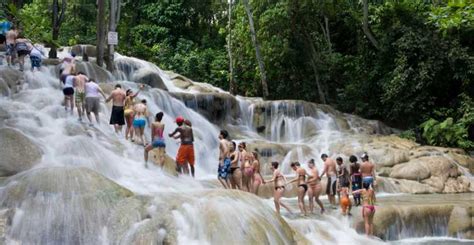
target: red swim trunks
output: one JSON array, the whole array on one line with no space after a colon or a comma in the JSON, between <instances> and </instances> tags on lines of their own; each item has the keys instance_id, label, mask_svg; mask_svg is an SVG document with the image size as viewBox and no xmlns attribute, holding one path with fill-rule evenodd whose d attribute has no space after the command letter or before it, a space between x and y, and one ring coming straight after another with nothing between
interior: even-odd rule
<instances>
[{"instance_id":1,"label":"red swim trunks","mask_svg":"<svg viewBox=\"0 0 474 245\"><path fill-rule=\"evenodd\" d=\"M184 144L180 145L176 158L176 160L177 164L182 165L186 163L187 161L190 165L194 166L195 160L194 152L194 148L193 145L182 145Z\"/></svg>"}]
</instances>

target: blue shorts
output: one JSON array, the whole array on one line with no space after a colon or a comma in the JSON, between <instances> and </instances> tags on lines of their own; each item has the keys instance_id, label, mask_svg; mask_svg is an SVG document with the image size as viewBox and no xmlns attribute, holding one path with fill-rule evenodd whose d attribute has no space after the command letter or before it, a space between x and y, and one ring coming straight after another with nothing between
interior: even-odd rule
<instances>
[{"instance_id":1,"label":"blue shorts","mask_svg":"<svg viewBox=\"0 0 474 245\"><path fill-rule=\"evenodd\" d=\"M137 119L134 119L133 124L134 127L138 128L145 127L146 123L146 120L141 118Z\"/></svg>"},{"instance_id":2,"label":"blue shorts","mask_svg":"<svg viewBox=\"0 0 474 245\"><path fill-rule=\"evenodd\" d=\"M371 186L373 185L374 178L371 176L365 176L364 178L363 176L362 182L362 186L368 185Z\"/></svg>"},{"instance_id":3,"label":"blue shorts","mask_svg":"<svg viewBox=\"0 0 474 245\"><path fill-rule=\"evenodd\" d=\"M231 161L230 158L224 158L224 162L223 165L219 164L218 171L218 177L220 178L227 179L230 174Z\"/></svg>"},{"instance_id":4,"label":"blue shorts","mask_svg":"<svg viewBox=\"0 0 474 245\"><path fill-rule=\"evenodd\" d=\"M32 67L35 67L40 68L41 66L41 58L36 56L30 56L31 64Z\"/></svg>"},{"instance_id":5,"label":"blue shorts","mask_svg":"<svg viewBox=\"0 0 474 245\"><path fill-rule=\"evenodd\" d=\"M163 139L157 139L152 142L152 146L155 148L165 148L166 146L166 145Z\"/></svg>"},{"instance_id":6,"label":"blue shorts","mask_svg":"<svg viewBox=\"0 0 474 245\"><path fill-rule=\"evenodd\" d=\"M6 44L6 56L12 56L14 51L15 51L15 45L13 44Z\"/></svg>"}]
</instances>

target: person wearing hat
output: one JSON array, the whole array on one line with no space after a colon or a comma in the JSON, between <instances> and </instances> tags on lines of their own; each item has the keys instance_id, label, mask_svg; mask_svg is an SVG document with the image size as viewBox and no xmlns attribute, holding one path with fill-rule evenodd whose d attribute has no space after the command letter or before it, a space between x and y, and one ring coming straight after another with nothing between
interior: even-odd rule
<instances>
[{"instance_id":1,"label":"person wearing hat","mask_svg":"<svg viewBox=\"0 0 474 245\"><path fill-rule=\"evenodd\" d=\"M369 157L367 153L364 153L361 157L362 161L363 161L360 167L360 171L362 176L362 182L363 186L365 184L369 185L373 187L376 183L375 182L375 165L369 161Z\"/></svg>"},{"instance_id":2,"label":"person wearing hat","mask_svg":"<svg viewBox=\"0 0 474 245\"><path fill-rule=\"evenodd\" d=\"M188 126L189 125L184 124L185 120L182 116L178 116L175 121L178 126L173 132L169 134L169 137L174 137L178 132L180 140L181 138L181 143L176 157L177 169L179 173L189 174L189 170L188 163L193 167L195 162L194 149L193 144L194 140L192 127ZM195 173L192 173L193 178Z\"/></svg>"}]
</instances>

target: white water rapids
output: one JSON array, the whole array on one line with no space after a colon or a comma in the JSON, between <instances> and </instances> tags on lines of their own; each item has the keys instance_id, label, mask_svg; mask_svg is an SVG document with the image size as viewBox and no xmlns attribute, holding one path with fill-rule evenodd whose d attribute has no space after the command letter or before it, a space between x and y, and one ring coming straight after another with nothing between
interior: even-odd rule
<instances>
[{"instance_id":1,"label":"white water rapids","mask_svg":"<svg viewBox=\"0 0 474 245\"><path fill-rule=\"evenodd\" d=\"M153 165L148 169L144 168L142 147L125 140L123 135L116 135L108 123L111 106L101 102L100 124L93 127L77 121L77 115L67 114L61 104L63 97L54 67L48 67L39 72L25 71L25 83L20 91L10 97L0 97L0 107L8 112L10 117L4 121L5 126L17 129L39 146L43 154L39 164L32 169L6 179L0 190L0 203L14 214L5 233L5 242L11 244L126 244L163 243L196 244L279 244L303 243L307 240L313 244L377 244L383 242L365 237L354 230L347 218L335 214L304 218L298 218L284 213L283 220L275 214L272 201L236 191L219 190L207 181L216 177L219 127L169 94L171 92L198 93L193 90L186 90L176 87L167 74L152 64L137 59L119 56L117 60L131 64L139 69L119 72L117 82L136 91L138 85L129 81L130 75L140 69L151 70L160 74L169 92L148 87L138 97L147 99L149 109L153 115L160 111L164 112L165 134L175 129L174 118L179 115L192 120L195 137L196 167L197 180L184 176L176 177L168 175ZM349 126L346 130L340 128L333 114L319 110L309 113L291 103L283 102L273 102L260 122L268 130L263 134L256 133L254 111L257 105L254 100L238 97L238 101L241 113L240 122L228 126L239 131L239 141L261 141L292 145L293 149L283 159L283 170L289 174L288 163L292 160L307 161L309 157L319 159L319 155L324 152L330 153L331 145L350 140L347 135L358 133L364 130L356 125L361 121L348 115L343 116ZM114 195L109 194L109 190L120 188L101 179L100 174L133 192L134 196L117 191ZM174 158L179 145L177 141L166 137L167 153ZM146 136L151 135L147 127Z\"/></svg>"}]
</instances>

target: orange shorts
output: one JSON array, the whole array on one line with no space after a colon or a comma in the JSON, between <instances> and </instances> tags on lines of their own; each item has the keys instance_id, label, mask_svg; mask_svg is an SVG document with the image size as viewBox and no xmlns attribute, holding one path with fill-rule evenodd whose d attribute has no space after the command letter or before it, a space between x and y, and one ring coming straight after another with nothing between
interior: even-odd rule
<instances>
[{"instance_id":1,"label":"orange shorts","mask_svg":"<svg viewBox=\"0 0 474 245\"><path fill-rule=\"evenodd\" d=\"M194 166L195 160L194 152L194 148L193 145L180 145L176 158L176 160L177 164L182 165L186 163L187 161L190 165Z\"/></svg>"},{"instance_id":2,"label":"orange shorts","mask_svg":"<svg viewBox=\"0 0 474 245\"><path fill-rule=\"evenodd\" d=\"M350 205L351 207L351 202L349 198L345 197L342 197L340 200L340 204L342 211L342 212L346 212L346 210L347 210Z\"/></svg>"}]
</instances>

